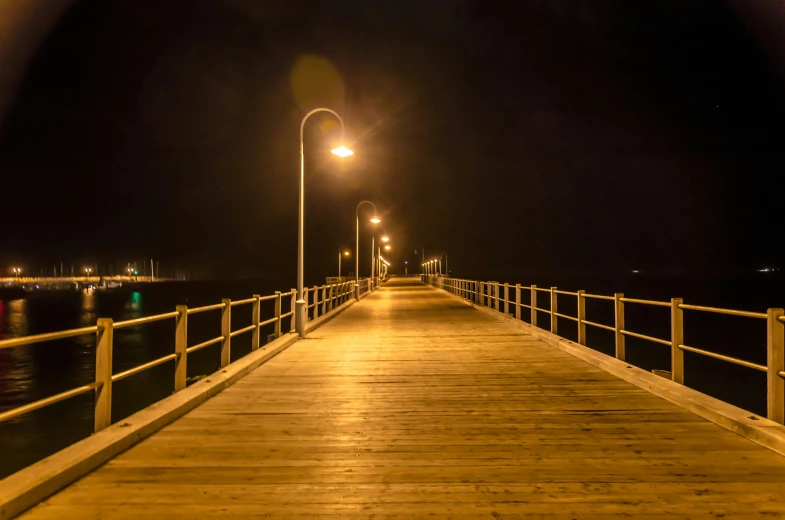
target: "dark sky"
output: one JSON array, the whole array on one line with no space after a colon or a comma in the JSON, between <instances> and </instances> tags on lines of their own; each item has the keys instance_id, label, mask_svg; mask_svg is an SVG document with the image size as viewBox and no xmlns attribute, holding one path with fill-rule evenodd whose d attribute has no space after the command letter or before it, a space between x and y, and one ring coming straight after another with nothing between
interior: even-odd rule
<instances>
[{"instance_id":1,"label":"dark sky","mask_svg":"<svg viewBox=\"0 0 785 520\"><path fill-rule=\"evenodd\" d=\"M192 0L77 0L55 27L30 64L4 123L0 151L2 230L0 262L48 266L56 262L113 261L144 257L160 259L162 266L193 266L200 272L250 276L295 271L299 123L305 111L323 104L342 112L355 157L342 161L327 153L341 133L328 118L312 118L306 131L307 281L313 283L335 270L338 247L354 246L354 205L363 198L376 201L396 250L390 258L398 267L419 243L429 252L447 251L452 271L462 276L523 276L525 272L754 267L783 263L784 77L776 35L784 33L782 10L766 0L720 1L537 0L510 2L459 0L320 1ZM368 271L367 231L361 243L361 272Z\"/></svg>"}]
</instances>

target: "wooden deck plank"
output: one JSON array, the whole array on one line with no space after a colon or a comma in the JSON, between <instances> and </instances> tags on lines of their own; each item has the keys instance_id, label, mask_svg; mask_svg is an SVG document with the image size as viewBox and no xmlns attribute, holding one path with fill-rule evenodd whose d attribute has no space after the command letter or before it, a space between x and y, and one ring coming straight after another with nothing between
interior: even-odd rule
<instances>
[{"instance_id":1,"label":"wooden deck plank","mask_svg":"<svg viewBox=\"0 0 785 520\"><path fill-rule=\"evenodd\" d=\"M407 518L616 518L785 516L785 458L427 287L401 281L387 285L209 401L23 515L27 519L50 518Z\"/></svg>"}]
</instances>

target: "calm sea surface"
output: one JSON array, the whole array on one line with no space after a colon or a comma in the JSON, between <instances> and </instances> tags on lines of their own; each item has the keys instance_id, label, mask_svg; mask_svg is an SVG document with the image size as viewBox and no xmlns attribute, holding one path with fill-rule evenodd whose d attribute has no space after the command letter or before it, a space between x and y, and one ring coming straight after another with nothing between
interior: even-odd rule
<instances>
[{"instance_id":1,"label":"calm sea surface","mask_svg":"<svg viewBox=\"0 0 785 520\"><path fill-rule=\"evenodd\" d=\"M280 284L249 281L245 282L199 282L150 284L108 292L45 292L28 294L24 299L0 300L0 339L93 325L98 317L110 317L117 321L172 311L178 303L191 307L219 303L221 298L241 299L287 289ZM781 273L754 273L729 275L653 276L644 274L608 276L578 275L520 281L572 291L581 289L600 294L623 292L629 297L668 301L672 297L683 297L686 303L759 311L785 306L785 285ZM36 345L0 350L0 411L15 407L94 381L94 334ZM93 395L89 393L0 424L0 479L92 433ZM766 364L766 321L685 311L685 344ZM689 353L685 354L687 385L759 414L765 414L766 379L763 373ZM174 319L115 331L114 372L119 372L174 352ZM173 361L115 383L113 393L113 421L119 420L173 393ZM670 338L669 308L626 305L626 329L666 339ZM670 369L669 347L627 337L627 361L648 370L653 368ZM220 311L189 316L189 346L220 335ZM216 344L188 356L188 377L210 374L219 368L220 345ZM613 325L612 302L588 301L587 320ZM613 354L613 333L588 327L588 345L603 352ZM251 324L251 306L233 307L233 330ZM232 338L232 360L250 352L250 334ZM559 296L559 312L575 316L575 297ZM559 334L575 341L577 330L575 323L560 319ZM262 307L262 320L272 316L272 301ZM546 293L540 295L543 308L549 306ZM547 314L539 317L541 325L547 323Z\"/></svg>"}]
</instances>

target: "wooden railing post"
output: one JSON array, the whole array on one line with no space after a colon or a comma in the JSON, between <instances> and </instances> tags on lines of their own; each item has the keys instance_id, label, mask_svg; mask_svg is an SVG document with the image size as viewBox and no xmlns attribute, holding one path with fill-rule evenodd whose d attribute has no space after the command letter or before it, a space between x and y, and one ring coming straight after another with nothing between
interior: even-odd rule
<instances>
[{"instance_id":1,"label":"wooden railing post","mask_svg":"<svg viewBox=\"0 0 785 520\"><path fill-rule=\"evenodd\" d=\"M615 344L616 358L623 361L626 359L625 338L621 331L624 329L624 306L621 300L624 296L624 293L615 293L614 296L615 324Z\"/></svg>"},{"instance_id":2,"label":"wooden railing post","mask_svg":"<svg viewBox=\"0 0 785 520\"><path fill-rule=\"evenodd\" d=\"M112 397L113 320L109 318L99 318L97 322L95 380L100 385L95 390L94 419L94 432L98 432L111 425Z\"/></svg>"},{"instance_id":3,"label":"wooden railing post","mask_svg":"<svg viewBox=\"0 0 785 520\"><path fill-rule=\"evenodd\" d=\"M537 286L532 284L531 289L531 316L530 314L531 320L531 325L535 327L537 326Z\"/></svg>"},{"instance_id":4,"label":"wooden railing post","mask_svg":"<svg viewBox=\"0 0 785 520\"><path fill-rule=\"evenodd\" d=\"M274 311L276 319L274 323L274 334L275 338L279 338L281 336L282 326L282 295L281 291L275 291L276 297L274 301Z\"/></svg>"},{"instance_id":5,"label":"wooden railing post","mask_svg":"<svg viewBox=\"0 0 785 520\"><path fill-rule=\"evenodd\" d=\"M334 284L331 284L329 288L329 305L328 310L332 312L334 305Z\"/></svg>"},{"instance_id":6,"label":"wooden railing post","mask_svg":"<svg viewBox=\"0 0 785 520\"><path fill-rule=\"evenodd\" d=\"M784 309L767 309L767 351L768 381L767 388L768 397L767 401L768 419L781 424L785 424L785 380L779 373L785 371L785 324L778 319L785 314Z\"/></svg>"},{"instance_id":7,"label":"wooden railing post","mask_svg":"<svg viewBox=\"0 0 785 520\"><path fill-rule=\"evenodd\" d=\"M520 321L521 318L521 284L517 283L515 287L515 318Z\"/></svg>"},{"instance_id":8,"label":"wooden railing post","mask_svg":"<svg viewBox=\"0 0 785 520\"><path fill-rule=\"evenodd\" d=\"M504 311L505 315L509 315L509 285L506 281L504 284L504 293L503 297L504 301Z\"/></svg>"},{"instance_id":9,"label":"wooden railing post","mask_svg":"<svg viewBox=\"0 0 785 520\"><path fill-rule=\"evenodd\" d=\"M175 375L174 388L175 392L186 388L187 372L187 331L188 323L187 306L183 305L179 305L175 308L178 313L176 320L175 345Z\"/></svg>"},{"instance_id":10,"label":"wooden railing post","mask_svg":"<svg viewBox=\"0 0 785 520\"><path fill-rule=\"evenodd\" d=\"M578 343L582 345L586 345L586 327L585 320L586 318L584 290L577 290L577 303L578 337Z\"/></svg>"},{"instance_id":11,"label":"wooden railing post","mask_svg":"<svg viewBox=\"0 0 785 520\"><path fill-rule=\"evenodd\" d=\"M290 310L291 314L290 327L290 333L296 330L295 310L296 308L296 295L297 291L296 288L291 288L291 297Z\"/></svg>"},{"instance_id":12,"label":"wooden railing post","mask_svg":"<svg viewBox=\"0 0 785 520\"><path fill-rule=\"evenodd\" d=\"M325 315L328 311L328 307L327 292L328 290L327 285L323 285L322 288L322 315Z\"/></svg>"},{"instance_id":13,"label":"wooden railing post","mask_svg":"<svg viewBox=\"0 0 785 520\"><path fill-rule=\"evenodd\" d=\"M494 282L494 288L495 306L495 310L499 312L501 312L501 303L500 292L499 288L500 286L498 282Z\"/></svg>"},{"instance_id":14,"label":"wooden railing post","mask_svg":"<svg viewBox=\"0 0 785 520\"><path fill-rule=\"evenodd\" d=\"M683 299L674 297L671 301L671 364L672 380L679 384L684 384L684 353L679 345L684 344L683 315L683 311L679 306L683 303Z\"/></svg>"},{"instance_id":15,"label":"wooden railing post","mask_svg":"<svg viewBox=\"0 0 785 520\"><path fill-rule=\"evenodd\" d=\"M304 305L305 321L306 323L310 321L309 314L309 293L310 291L308 287L304 287L303 293Z\"/></svg>"},{"instance_id":16,"label":"wooden railing post","mask_svg":"<svg viewBox=\"0 0 785 520\"><path fill-rule=\"evenodd\" d=\"M260 346L260 337L261 333L259 323L261 322L260 318L261 296L257 294L253 294L254 301L252 305L252 324L255 326L252 332L251 345L251 350L257 350Z\"/></svg>"},{"instance_id":17,"label":"wooden railing post","mask_svg":"<svg viewBox=\"0 0 785 520\"><path fill-rule=\"evenodd\" d=\"M221 320L222 328L222 334L223 338L221 350L221 368L228 366L231 361L231 356L230 352L231 346L231 299L221 299L224 306L222 310L222 316Z\"/></svg>"},{"instance_id":18,"label":"wooden railing post","mask_svg":"<svg viewBox=\"0 0 785 520\"><path fill-rule=\"evenodd\" d=\"M314 296L313 309L313 318L314 320L318 318L319 314L319 290L318 286L314 286L312 290Z\"/></svg>"},{"instance_id":19,"label":"wooden railing post","mask_svg":"<svg viewBox=\"0 0 785 520\"><path fill-rule=\"evenodd\" d=\"M556 334L558 333L558 318L557 314L558 310L557 305L557 292L556 294L557 287L550 287L550 311L551 333Z\"/></svg>"}]
</instances>

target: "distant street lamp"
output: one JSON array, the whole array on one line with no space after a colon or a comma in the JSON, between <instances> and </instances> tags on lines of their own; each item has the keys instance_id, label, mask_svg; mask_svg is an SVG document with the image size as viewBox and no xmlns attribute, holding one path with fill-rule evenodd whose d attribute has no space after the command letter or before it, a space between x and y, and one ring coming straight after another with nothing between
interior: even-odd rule
<instances>
[{"instance_id":1,"label":"distant street lamp","mask_svg":"<svg viewBox=\"0 0 785 520\"><path fill-rule=\"evenodd\" d=\"M339 278L341 278L341 261L343 256L347 256L347 258L350 254L351 253L347 250L339 250L338 255L338 264Z\"/></svg>"},{"instance_id":2,"label":"distant street lamp","mask_svg":"<svg viewBox=\"0 0 785 520\"><path fill-rule=\"evenodd\" d=\"M356 206L356 238L355 261L355 300L359 301L360 297L359 288L359 209L364 204L370 204L374 209L374 215L370 220L371 223L375 225L382 221L376 215L378 212L376 207L371 201L363 200ZM371 251L372 255L371 262L371 285L370 290L373 290L373 286L374 268L373 264L374 260L374 235L372 231L372 244Z\"/></svg>"},{"instance_id":3,"label":"distant street lamp","mask_svg":"<svg viewBox=\"0 0 785 520\"><path fill-rule=\"evenodd\" d=\"M305 204L304 189L305 166L304 159L304 126L308 118L312 115L319 112L327 112L335 116L341 124L342 136L344 131L344 124L340 115L332 109L326 108L317 108L307 113L302 120L300 128L300 172L299 195L298 228L298 258L297 291L295 306L295 327L296 331L301 338L305 338L305 327L306 317L304 285L304 208ZM332 153L340 157L347 157L353 154L354 152L342 145L332 150Z\"/></svg>"},{"instance_id":4,"label":"distant street lamp","mask_svg":"<svg viewBox=\"0 0 785 520\"><path fill-rule=\"evenodd\" d=\"M422 252L422 265L423 269L422 271L424 275L425 271L425 262L424 258L425 254L424 246L420 245L415 246L414 254L418 253L417 252L417 249L420 248Z\"/></svg>"},{"instance_id":5,"label":"distant street lamp","mask_svg":"<svg viewBox=\"0 0 785 520\"><path fill-rule=\"evenodd\" d=\"M388 242L389 241L389 237L385 236L384 236L380 239L384 242Z\"/></svg>"},{"instance_id":6,"label":"distant street lamp","mask_svg":"<svg viewBox=\"0 0 785 520\"><path fill-rule=\"evenodd\" d=\"M90 276L92 272L92 268L88 267L87 267L83 270L85 270L86 276Z\"/></svg>"},{"instance_id":7,"label":"distant street lamp","mask_svg":"<svg viewBox=\"0 0 785 520\"><path fill-rule=\"evenodd\" d=\"M391 246L389 245L385 245L385 249L386 251L390 251L391 250Z\"/></svg>"},{"instance_id":8,"label":"distant street lamp","mask_svg":"<svg viewBox=\"0 0 785 520\"><path fill-rule=\"evenodd\" d=\"M15 267L11 269L17 278L19 278L21 274L22 270L21 268Z\"/></svg>"}]
</instances>

